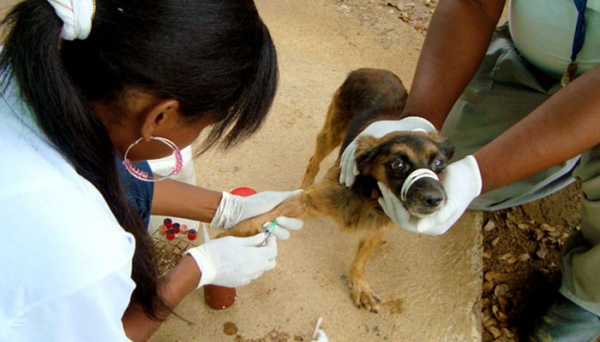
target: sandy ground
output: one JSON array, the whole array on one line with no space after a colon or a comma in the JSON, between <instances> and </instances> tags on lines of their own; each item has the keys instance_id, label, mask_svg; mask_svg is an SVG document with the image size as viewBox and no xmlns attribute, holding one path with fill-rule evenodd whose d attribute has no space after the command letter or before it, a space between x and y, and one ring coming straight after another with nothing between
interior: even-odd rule
<instances>
[{"instance_id":1,"label":"sandy ground","mask_svg":"<svg viewBox=\"0 0 600 342\"><path fill-rule=\"evenodd\" d=\"M449 233L441 237L419 236L399 229L389 233L368 264L367 277L383 302L378 315L359 309L352 303L346 281L356 242L355 237L340 232L334 223L325 218L306 221L303 229L284 242L280 242L277 268L248 285L238 288L237 302L227 310L217 311L205 306L201 289L185 299L176 311L193 324L173 317L152 337L152 342L196 341L310 341L318 317L323 319L322 326L331 342L348 341L479 341L481 337L478 302L481 292L481 215L468 212ZM274 38L279 54L281 81L274 107L263 129L240 147L226 153L212 151L194 160L197 185L228 191L239 186L249 186L259 190L296 190L315 145L314 140L324 120L327 107L333 93L351 70L361 67L385 68L396 72L409 87L423 37L384 6L375 7L377 12L360 5L369 1L304 0L258 0L258 7ZM322 166L327 167L334 161L331 155Z\"/></svg>"}]
</instances>

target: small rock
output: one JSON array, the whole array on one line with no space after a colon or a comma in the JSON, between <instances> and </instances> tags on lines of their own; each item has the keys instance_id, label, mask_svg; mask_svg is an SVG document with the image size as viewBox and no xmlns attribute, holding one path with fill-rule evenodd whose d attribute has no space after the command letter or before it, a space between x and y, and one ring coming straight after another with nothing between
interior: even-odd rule
<instances>
[{"instance_id":1,"label":"small rock","mask_svg":"<svg viewBox=\"0 0 600 342\"><path fill-rule=\"evenodd\" d=\"M548 253L548 250L545 244L541 244L539 248L536 252L536 255L541 259L545 259Z\"/></svg>"},{"instance_id":2,"label":"small rock","mask_svg":"<svg viewBox=\"0 0 600 342\"><path fill-rule=\"evenodd\" d=\"M492 239L491 245L492 243L492 246L496 246L498 244L499 240L500 237L496 237L493 241Z\"/></svg>"},{"instance_id":3,"label":"small rock","mask_svg":"<svg viewBox=\"0 0 600 342\"><path fill-rule=\"evenodd\" d=\"M494 338L498 338L502 335L500 330L494 326L490 326L485 328L492 334Z\"/></svg>"},{"instance_id":4,"label":"small rock","mask_svg":"<svg viewBox=\"0 0 600 342\"><path fill-rule=\"evenodd\" d=\"M496 286L494 290L494 294L496 297L500 297L504 296L508 293L509 289L508 285L506 284L500 284Z\"/></svg>"},{"instance_id":5,"label":"small rock","mask_svg":"<svg viewBox=\"0 0 600 342\"><path fill-rule=\"evenodd\" d=\"M544 223L540 225L540 229L541 229L546 232L550 232L557 231L557 228L546 223Z\"/></svg>"},{"instance_id":6,"label":"small rock","mask_svg":"<svg viewBox=\"0 0 600 342\"><path fill-rule=\"evenodd\" d=\"M488 232L496 228L496 225L494 221L490 220L483 226L484 231L488 231Z\"/></svg>"}]
</instances>

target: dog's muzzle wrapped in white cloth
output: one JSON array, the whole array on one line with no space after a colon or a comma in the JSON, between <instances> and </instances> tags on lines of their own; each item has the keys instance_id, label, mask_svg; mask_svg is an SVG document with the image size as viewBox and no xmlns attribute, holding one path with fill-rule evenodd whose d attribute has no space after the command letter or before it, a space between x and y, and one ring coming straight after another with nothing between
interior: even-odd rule
<instances>
[{"instance_id":1,"label":"dog's muzzle wrapped in white cloth","mask_svg":"<svg viewBox=\"0 0 600 342\"><path fill-rule=\"evenodd\" d=\"M446 169L446 173L442 183L446 192L447 197L447 201L439 211L426 217L417 217L410 214L393 192L382 183L377 183L383 196L378 200L385 213L397 224L403 228L410 231L422 234L431 235L440 235L444 233L454 225L466 210L471 202L480 194L482 186L482 180L478 164L475 158L471 154L462 159L449 165Z\"/></svg>"},{"instance_id":2,"label":"dog's muzzle wrapped in white cloth","mask_svg":"<svg viewBox=\"0 0 600 342\"><path fill-rule=\"evenodd\" d=\"M402 202L405 202L407 198L407 195L409 188L419 180L425 178L432 178L439 181L438 175L429 169L421 168L411 172L404 182L401 191L401 196L400 198Z\"/></svg>"}]
</instances>

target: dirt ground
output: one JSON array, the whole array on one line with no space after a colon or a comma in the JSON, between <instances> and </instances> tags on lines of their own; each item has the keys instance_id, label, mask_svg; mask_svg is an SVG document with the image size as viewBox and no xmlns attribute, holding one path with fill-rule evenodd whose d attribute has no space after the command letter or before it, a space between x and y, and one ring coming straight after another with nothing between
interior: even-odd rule
<instances>
[{"instance_id":1,"label":"dirt ground","mask_svg":"<svg viewBox=\"0 0 600 342\"><path fill-rule=\"evenodd\" d=\"M521 206L494 212L484 213L483 230L484 243L483 264L484 277L482 289L483 341L497 341L524 340L518 335L524 333L532 318L546 308L552 294L557 288L560 282L560 271L558 265L559 250L567 236L577 228L579 223L580 193L579 184L574 184L557 193L538 201Z\"/></svg>"}]
</instances>

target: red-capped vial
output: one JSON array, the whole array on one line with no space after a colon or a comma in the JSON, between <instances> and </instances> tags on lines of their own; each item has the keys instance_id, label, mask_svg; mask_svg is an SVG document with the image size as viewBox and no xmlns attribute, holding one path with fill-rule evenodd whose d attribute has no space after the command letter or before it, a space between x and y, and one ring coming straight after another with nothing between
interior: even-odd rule
<instances>
[{"instance_id":1,"label":"red-capped vial","mask_svg":"<svg viewBox=\"0 0 600 342\"><path fill-rule=\"evenodd\" d=\"M180 223L175 222L174 224L173 222L172 228L174 232L174 234L179 234L180 232Z\"/></svg>"},{"instance_id":2,"label":"red-capped vial","mask_svg":"<svg viewBox=\"0 0 600 342\"><path fill-rule=\"evenodd\" d=\"M257 193L257 191L252 188L248 187L239 187L230 191L230 193L235 195L244 196L244 197L253 195Z\"/></svg>"},{"instance_id":3,"label":"red-capped vial","mask_svg":"<svg viewBox=\"0 0 600 342\"><path fill-rule=\"evenodd\" d=\"M189 229L187 233L187 236L189 240L195 240L197 237L197 231L194 229Z\"/></svg>"},{"instance_id":4,"label":"red-capped vial","mask_svg":"<svg viewBox=\"0 0 600 342\"><path fill-rule=\"evenodd\" d=\"M166 229L171 229L171 228L173 224L172 220L170 218L166 218L163 220L163 224L168 228Z\"/></svg>"},{"instance_id":5,"label":"red-capped vial","mask_svg":"<svg viewBox=\"0 0 600 342\"><path fill-rule=\"evenodd\" d=\"M175 238L175 234L173 230L171 229L169 229L166 234L166 236L167 240L171 241L172 240Z\"/></svg>"}]
</instances>

